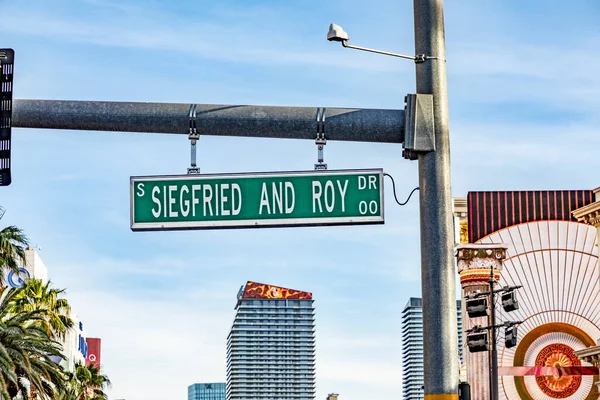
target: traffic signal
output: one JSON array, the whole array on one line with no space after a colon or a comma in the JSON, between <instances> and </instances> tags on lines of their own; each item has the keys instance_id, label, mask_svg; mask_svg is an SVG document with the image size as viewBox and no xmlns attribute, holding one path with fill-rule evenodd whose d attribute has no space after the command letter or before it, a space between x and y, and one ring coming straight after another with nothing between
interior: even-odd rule
<instances>
[{"instance_id":1,"label":"traffic signal","mask_svg":"<svg viewBox=\"0 0 600 400\"><path fill-rule=\"evenodd\" d=\"M487 351L489 350L489 346L488 335L487 331L480 331L472 333L467 335L467 345L471 353Z\"/></svg>"},{"instance_id":2,"label":"traffic signal","mask_svg":"<svg viewBox=\"0 0 600 400\"><path fill-rule=\"evenodd\" d=\"M518 333L516 324L512 326L508 327L505 330L505 347L507 348L511 348L516 346L517 344L517 333Z\"/></svg>"},{"instance_id":3,"label":"traffic signal","mask_svg":"<svg viewBox=\"0 0 600 400\"><path fill-rule=\"evenodd\" d=\"M509 291L501 295L501 300L503 308L506 312L510 312L519 309L519 305L518 301L516 297L516 292L512 290Z\"/></svg>"},{"instance_id":4,"label":"traffic signal","mask_svg":"<svg viewBox=\"0 0 600 400\"><path fill-rule=\"evenodd\" d=\"M0 186L8 186L11 182L11 138L12 116L13 75L14 53L12 49L0 49Z\"/></svg>"},{"instance_id":5,"label":"traffic signal","mask_svg":"<svg viewBox=\"0 0 600 400\"><path fill-rule=\"evenodd\" d=\"M488 302L487 297L478 297L471 299L466 299L466 309L468 314L470 318L482 317L488 315Z\"/></svg>"}]
</instances>

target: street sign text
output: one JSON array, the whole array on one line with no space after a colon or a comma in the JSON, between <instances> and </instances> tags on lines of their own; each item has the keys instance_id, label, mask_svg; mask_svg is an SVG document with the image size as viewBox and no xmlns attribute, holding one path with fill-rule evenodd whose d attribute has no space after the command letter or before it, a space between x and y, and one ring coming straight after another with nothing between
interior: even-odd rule
<instances>
[{"instance_id":1,"label":"street sign text","mask_svg":"<svg viewBox=\"0 0 600 400\"><path fill-rule=\"evenodd\" d=\"M135 177L131 177L131 229L135 231L152 230L200 229L329 225L378 224L384 223L383 204L383 171L379 169L353 170L230 174Z\"/></svg>"}]
</instances>

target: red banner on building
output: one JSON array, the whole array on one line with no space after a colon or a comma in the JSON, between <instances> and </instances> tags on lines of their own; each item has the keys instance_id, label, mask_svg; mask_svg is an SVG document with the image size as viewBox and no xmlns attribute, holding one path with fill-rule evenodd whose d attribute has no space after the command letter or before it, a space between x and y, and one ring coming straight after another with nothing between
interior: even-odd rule
<instances>
[{"instance_id":1,"label":"red banner on building","mask_svg":"<svg viewBox=\"0 0 600 400\"><path fill-rule=\"evenodd\" d=\"M86 342L88 346L88 352L86 360L86 365L95 364L97 368L100 368L101 360L101 338L86 338Z\"/></svg>"}]
</instances>

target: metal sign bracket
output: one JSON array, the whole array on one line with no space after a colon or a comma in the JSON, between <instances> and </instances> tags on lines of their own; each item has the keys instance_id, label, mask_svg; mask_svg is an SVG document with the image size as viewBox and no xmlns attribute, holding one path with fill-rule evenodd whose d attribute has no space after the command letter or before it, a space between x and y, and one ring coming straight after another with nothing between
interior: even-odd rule
<instances>
[{"instance_id":1,"label":"metal sign bracket","mask_svg":"<svg viewBox=\"0 0 600 400\"><path fill-rule=\"evenodd\" d=\"M318 108L317 111L316 121L317 123L317 134L315 142L317 146L318 152L318 162L314 166L314 170L327 170L327 165L324 161L324 147L327 142L325 135L325 126L326 112L326 108Z\"/></svg>"},{"instance_id":2,"label":"metal sign bracket","mask_svg":"<svg viewBox=\"0 0 600 400\"><path fill-rule=\"evenodd\" d=\"M189 130L188 137L190 141L191 145L191 167L187 169L187 174L200 174L200 169L197 165L196 160L196 146L200 136L197 131L196 122L196 104L191 104L189 114Z\"/></svg>"}]
</instances>

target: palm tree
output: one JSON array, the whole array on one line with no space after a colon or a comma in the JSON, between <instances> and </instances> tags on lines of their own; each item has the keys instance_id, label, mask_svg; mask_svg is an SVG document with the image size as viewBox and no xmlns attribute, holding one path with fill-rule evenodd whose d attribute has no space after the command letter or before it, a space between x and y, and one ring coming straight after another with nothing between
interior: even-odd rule
<instances>
[{"instance_id":1,"label":"palm tree","mask_svg":"<svg viewBox=\"0 0 600 400\"><path fill-rule=\"evenodd\" d=\"M36 392L41 399L51 399L55 394L64 390L66 381L63 369L59 365L52 361L50 357L57 357L62 358L62 346L51 338L44 326L46 322L45 310L37 310L15 313L12 304L20 289L8 288L0 288L0 400L9 400L19 395L24 399L28 398L30 392Z\"/></svg>"},{"instance_id":2,"label":"palm tree","mask_svg":"<svg viewBox=\"0 0 600 400\"><path fill-rule=\"evenodd\" d=\"M69 383L67 388L62 392L56 396L53 400L104 400L108 399L105 389L111 386L111 382L107 376L100 373L100 369L93 364L85 365L79 363L76 364L74 373L69 373Z\"/></svg>"},{"instance_id":3,"label":"palm tree","mask_svg":"<svg viewBox=\"0 0 600 400\"><path fill-rule=\"evenodd\" d=\"M25 263L25 250L29 244L29 240L21 230L15 226L8 226L0 231L0 279L4 278L5 267L18 273L19 262Z\"/></svg>"},{"instance_id":4,"label":"palm tree","mask_svg":"<svg viewBox=\"0 0 600 400\"><path fill-rule=\"evenodd\" d=\"M57 289L51 287L51 282L44 283L38 279L26 279L24 285L13 298L12 303L14 312L27 312L37 310L44 310L46 317L47 327L53 338L63 339L68 329L75 325L70 317L71 307L66 299L59 297L65 293L65 289Z\"/></svg>"}]
</instances>

